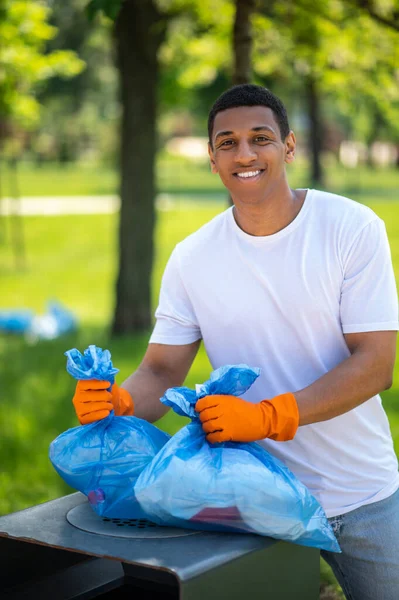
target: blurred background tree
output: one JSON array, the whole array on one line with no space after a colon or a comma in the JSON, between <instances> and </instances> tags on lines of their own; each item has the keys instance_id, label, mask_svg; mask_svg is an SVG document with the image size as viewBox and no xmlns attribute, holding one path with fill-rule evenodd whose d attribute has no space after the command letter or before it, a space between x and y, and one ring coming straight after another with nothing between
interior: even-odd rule
<instances>
[{"instance_id":1,"label":"blurred background tree","mask_svg":"<svg viewBox=\"0 0 399 600\"><path fill-rule=\"evenodd\" d=\"M399 31L399 5L397 0L386 0L383 2L375 0L348 0L348 2L368 15L375 21L391 28L396 31Z\"/></svg>"},{"instance_id":2,"label":"blurred background tree","mask_svg":"<svg viewBox=\"0 0 399 600\"><path fill-rule=\"evenodd\" d=\"M66 164L72 161L98 159L116 164L115 149L120 108L116 93L117 75L112 54L111 37L112 26L109 19L99 18L95 21L88 19L86 11L87 0L72 0L66 3L59 0L52 0L48 3L51 7L50 23L59 33L47 43L47 52L56 52L69 47L84 61L86 68L71 80L67 81L59 76L51 78L38 92L38 101L46 108L31 148L34 160L39 164L46 160L53 160Z\"/></svg>"},{"instance_id":3,"label":"blurred background tree","mask_svg":"<svg viewBox=\"0 0 399 600\"><path fill-rule=\"evenodd\" d=\"M13 199L11 236L16 258L17 268L25 267L25 249L22 226L19 213L19 191L17 179L17 170L18 160L29 145L31 132L40 125L40 103L36 96L42 85L56 76L64 80L72 78L84 69L84 63L74 52L62 49L50 51L46 51L46 45L57 33L57 29L49 24L51 9L40 2L32 2L28 0L0 0L0 159L5 156L9 163L9 190ZM2 187L0 183L0 231L2 240L5 241L5 224L1 209Z\"/></svg>"},{"instance_id":4,"label":"blurred background tree","mask_svg":"<svg viewBox=\"0 0 399 600\"><path fill-rule=\"evenodd\" d=\"M73 77L83 70L84 62L72 51L63 49L48 51L46 45L57 33L57 29L49 24L51 8L40 2L25 0L1 0L0 9L0 67L1 71L0 84L0 128L3 144L5 139L10 138L13 146L19 141L21 145L21 151L25 149L25 142L28 132L39 126L40 114L40 104L36 96L39 88L48 80L56 76L68 79Z\"/></svg>"},{"instance_id":5,"label":"blurred background tree","mask_svg":"<svg viewBox=\"0 0 399 600\"><path fill-rule=\"evenodd\" d=\"M306 119L307 143L311 164L310 181L315 185L321 185L324 179L322 158L325 151L338 152L340 141L353 138L371 145L375 140L372 123L375 119L393 129L391 140L397 133L398 88L396 77L398 61L397 35L385 27L380 27L364 13L346 2L301 0L294 2L293 1L270 2L256 18L257 42L255 65L256 72L268 82L291 89L291 97L296 95L300 101L293 113L300 111ZM380 126L377 134L383 139L383 133ZM367 121L369 125L368 131L363 130ZM359 100L362 105L361 117L359 111Z\"/></svg>"},{"instance_id":6,"label":"blurred background tree","mask_svg":"<svg viewBox=\"0 0 399 600\"><path fill-rule=\"evenodd\" d=\"M159 52L170 28L172 37L177 36L180 43L188 42L187 29L189 27L205 49L212 35L217 37L214 7L211 3L194 0L165 0L157 2L150 0L127 0L121 3L117 0L92 0L89 5L91 13L101 10L110 16L117 14L114 32L122 109L120 159L121 178L120 189L121 205L119 237L119 268L116 287L116 299L112 328L113 334L148 330L152 322L151 301L151 278L154 251L155 197L156 122L159 111L158 94L162 95L162 81L159 75L162 63L159 57ZM251 64L250 60L251 40L248 36L250 25L250 16L255 3L246 1L237 3L238 18L234 30L234 42L237 47L235 66L236 73L249 79ZM233 5L226 3L226 7L233 14ZM201 61L200 72L207 68ZM181 28L186 29L184 36L181 32ZM166 97L169 91L166 86Z\"/></svg>"}]
</instances>

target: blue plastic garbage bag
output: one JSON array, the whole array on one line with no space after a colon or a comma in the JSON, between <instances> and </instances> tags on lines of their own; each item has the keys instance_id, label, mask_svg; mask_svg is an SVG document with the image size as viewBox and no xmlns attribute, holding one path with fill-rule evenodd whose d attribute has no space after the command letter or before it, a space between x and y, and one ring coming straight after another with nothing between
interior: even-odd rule
<instances>
[{"instance_id":1,"label":"blue plastic garbage bag","mask_svg":"<svg viewBox=\"0 0 399 600\"><path fill-rule=\"evenodd\" d=\"M73 313L56 300L52 300L47 303L47 312L42 315L35 315L26 333L28 340L34 342L40 339L52 340L77 329L77 320Z\"/></svg>"},{"instance_id":2,"label":"blue plastic garbage bag","mask_svg":"<svg viewBox=\"0 0 399 600\"><path fill-rule=\"evenodd\" d=\"M68 430L56 438L50 445L50 459L55 469L67 484L85 494L97 515L113 518L146 518L136 501L133 488L139 474L171 437L148 422L133 416L117 417L112 410L109 417L91 424L76 427ZM76 348L66 352L68 372L77 379L95 379L109 381L112 386L117 369L113 367L110 352L92 345L82 355Z\"/></svg>"},{"instance_id":3,"label":"blue plastic garbage bag","mask_svg":"<svg viewBox=\"0 0 399 600\"><path fill-rule=\"evenodd\" d=\"M244 365L222 367L213 372L210 379L194 391L187 388L170 388L161 400L164 404L172 407L178 414L191 417L192 422L180 430L162 449L140 475L135 486L136 497L143 510L158 524L208 530L249 532L332 551L340 552L339 546L322 508L309 491L285 465L258 444L229 442L211 445L207 440L194 407L198 399L210 394L223 394L242 395L258 377L260 371Z\"/></svg>"},{"instance_id":4,"label":"blue plastic garbage bag","mask_svg":"<svg viewBox=\"0 0 399 600\"><path fill-rule=\"evenodd\" d=\"M11 309L0 311L0 330L7 333L11 333L24 334L30 327L34 318L33 311L29 310L21 309Z\"/></svg>"},{"instance_id":5,"label":"blue plastic garbage bag","mask_svg":"<svg viewBox=\"0 0 399 600\"><path fill-rule=\"evenodd\" d=\"M77 321L73 313L66 308L59 302L52 300L47 303L47 311L44 315L34 314L33 310L21 309L12 309L0 311L0 332L12 333L25 335L28 341L34 342L40 339L54 339L77 328Z\"/></svg>"}]
</instances>

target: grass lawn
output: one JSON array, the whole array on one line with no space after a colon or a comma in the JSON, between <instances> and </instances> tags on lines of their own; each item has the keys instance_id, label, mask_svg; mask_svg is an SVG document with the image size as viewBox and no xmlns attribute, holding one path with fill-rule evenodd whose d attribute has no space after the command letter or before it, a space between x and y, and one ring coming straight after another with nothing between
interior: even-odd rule
<instances>
[{"instance_id":1,"label":"grass lawn","mask_svg":"<svg viewBox=\"0 0 399 600\"><path fill-rule=\"evenodd\" d=\"M31 217L24 220L28 259L28 266L24 272L15 272L9 246L0 246L0 265L3 284L0 300L0 308L25 307L43 313L48 298L57 298L76 313L80 322L80 332L54 341L43 341L31 347L17 336L0 336L0 378L5 395L0 407L0 515L59 496L68 491L49 463L47 457L49 443L62 431L77 424L71 404L75 383L65 370L66 358L62 355L68 348L77 347L82 351L91 343L111 350L114 364L121 372L118 379L122 380L137 366L145 350L149 334L113 340L109 339L107 328L112 312L117 216L97 216ZM157 300L161 274L174 244L220 211L220 203L210 207L187 211L160 212L157 227L157 254L154 272L154 308ZM211 368L202 349L186 382L191 387L208 378ZM171 433L176 432L187 421L169 412L158 425Z\"/></svg>"},{"instance_id":2,"label":"grass lawn","mask_svg":"<svg viewBox=\"0 0 399 600\"><path fill-rule=\"evenodd\" d=\"M116 171L106 166L99 166L79 164L61 165L50 164L39 167L29 163L24 163L19 166L18 186L21 196L41 196L106 195L118 193L118 177ZM211 173L207 162L198 162L160 153L157 163L157 181L159 191L164 193L218 199L223 199L226 194L218 176ZM397 200L398 178L398 169L383 169L371 170L365 167L346 169L341 166L337 166L333 160L326 158L324 161L327 180L324 188L361 201ZM308 163L300 156L288 169L291 187L304 187L309 185ZM12 180L9 169L3 164L2 169L2 194L7 197L12 195Z\"/></svg>"},{"instance_id":3,"label":"grass lawn","mask_svg":"<svg viewBox=\"0 0 399 600\"><path fill-rule=\"evenodd\" d=\"M2 293L0 297L0 309L26 307L42 313L49 298L57 298L76 313L80 321L79 332L57 340L30 345L17 336L0 336L0 376L3 398L0 408L0 514L4 514L55 498L71 491L53 470L47 458L49 444L59 434L77 423L71 403L75 383L65 370L64 351L75 346L82 351L91 343L111 350L114 365L120 369L119 382L137 367L145 350L150 333L110 340L108 329L113 307L113 298L116 263L117 216L96 215L92 216L32 217L24 219L28 261L25 271L16 271L9 243L0 244L0 267L2 279ZM225 208L220 202L210 202L187 209L183 204L171 210L159 212L156 233L156 259L153 275L153 308L156 304L162 271L175 244ZM393 201L399 181L399 173L389 172L380 180L377 174L368 172L352 196L370 205L386 222L396 274L399 278L399 204ZM393 387L381 395L389 417L396 448L399 452L399 381L397 364ZM185 384L192 387L208 378L211 366L201 348ZM157 425L170 433L175 432L188 421L169 412ZM347 173L338 174L334 191L356 185L354 181L345 180ZM41 193L62 194L51 187L54 182L48 181ZM108 175L100 170L97 174L100 190L107 191L101 182ZM324 581L332 580L331 573L323 564L322 575ZM190 185L199 185L201 177L196 170ZM88 185L84 192L79 187L79 193L97 193ZM169 191L179 184L169 181ZM369 182L371 189L364 191L365 181ZM298 171L295 176L298 182L301 176Z\"/></svg>"}]
</instances>

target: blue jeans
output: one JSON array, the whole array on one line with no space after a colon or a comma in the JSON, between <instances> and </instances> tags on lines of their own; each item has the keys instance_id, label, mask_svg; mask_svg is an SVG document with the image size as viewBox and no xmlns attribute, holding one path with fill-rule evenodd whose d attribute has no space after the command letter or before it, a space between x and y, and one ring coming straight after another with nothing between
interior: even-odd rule
<instances>
[{"instance_id":1,"label":"blue jeans","mask_svg":"<svg viewBox=\"0 0 399 600\"><path fill-rule=\"evenodd\" d=\"M361 507L343 515L330 518L329 520L342 550L342 554L321 551L321 555L331 567L345 595L348 600L399 600L399 489L394 494L386 499Z\"/></svg>"}]
</instances>

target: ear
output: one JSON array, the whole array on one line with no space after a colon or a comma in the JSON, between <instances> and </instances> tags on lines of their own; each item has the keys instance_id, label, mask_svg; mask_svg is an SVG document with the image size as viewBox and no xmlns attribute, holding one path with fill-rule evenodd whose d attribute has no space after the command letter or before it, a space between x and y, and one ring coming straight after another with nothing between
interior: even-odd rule
<instances>
[{"instance_id":1,"label":"ear","mask_svg":"<svg viewBox=\"0 0 399 600\"><path fill-rule=\"evenodd\" d=\"M218 172L218 171L214 157L214 155L210 142L208 142L208 153L210 158L210 162L211 168L212 173L217 174Z\"/></svg>"},{"instance_id":2,"label":"ear","mask_svg":"<svg viewBox=\"0 0 399 600\"><path fill-rule=\"evenodd\" d=\"M296 140L295 135L293 131L290 131L285 141L285 162L287 163L291 163L295 160Z\"/></svg>"}]
</instances>

